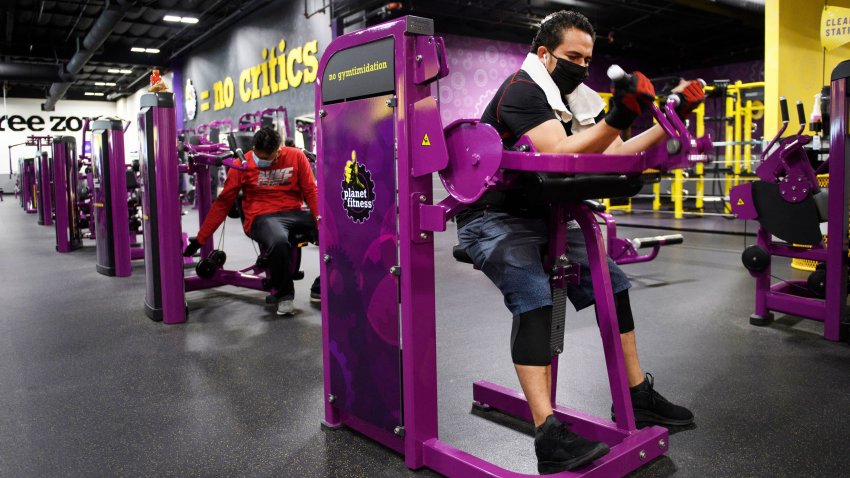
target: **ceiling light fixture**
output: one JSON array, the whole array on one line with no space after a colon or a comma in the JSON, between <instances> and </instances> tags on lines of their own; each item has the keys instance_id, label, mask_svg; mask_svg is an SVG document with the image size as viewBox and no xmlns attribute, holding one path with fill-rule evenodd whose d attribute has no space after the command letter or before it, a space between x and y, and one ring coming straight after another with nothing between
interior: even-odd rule
<instances>
[{"instance_id":1,"label":"ceiling light fixture","mask_svg":"<svg viewBox=\"0 0 850 478\"><path fill-rule=\"evenodd\" d=\"M160 50L156 48L145 48L144 51L146 53L156 54L160 53Z\"/></svg>"},{"instance_id":2,"label":"ceiling light fixture","mask_svg":"<svg viewBox=\"0 0 850 478\"><path fill-rule=\"evenodd\" d=\"M172 15L166 15L163 17L163 21L170 22L177 22L189 24L195 24L199 22L199 19L195 17L184 17Z\"/></svg>"},{"instance_id":3,"label":"ceiling light fixture","mask_svg":"<svg viewBox=\"0 0 850 478\"><path fill-rule=\"evenodd\" d=\"M104 96L104 93L100 92L85 92L84 95L87 96Z\"/></svg>"},{"instance_id":4,"label":"ceiling light fixture","mask_svg":"<svg viewBox=\"0 0 850 478\"><path fill-rule=\"evenodd\" d=\"M98 86L116 86L116 83L112 82L95 82L95 85Z\"/></svg>"},{"instance_id":5,"label":"ceiling light fixture","mask_svg":"<svg viewBox=\"0 0 850 478\"><path fill-rule=\"evenodd\" d=\"M145 48L137 47L132 47L131 50L131 52L143 53L145 52Z\"/></svg>"},{"instance_id":6,"label":"ceiling light fixture","mask_svg":"<svg viewBox=\"0 0 850 478\"><path fill-rule=\"evenodd\" d=\"M115 74L129 74L133 72L133 70L131 69L107 69L108 73Z\"/></svg>"}]
</instances>

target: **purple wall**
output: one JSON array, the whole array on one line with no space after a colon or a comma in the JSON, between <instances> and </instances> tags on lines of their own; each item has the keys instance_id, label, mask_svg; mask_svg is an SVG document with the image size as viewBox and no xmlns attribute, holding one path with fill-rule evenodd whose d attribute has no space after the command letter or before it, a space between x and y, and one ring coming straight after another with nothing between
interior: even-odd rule
<instances>
[{"instance_id":1,"label":"purple wall","mask_svg":"<svg viewBox=\"0 0 850 478\"><path fill-rule=\"evenodd\" d=\"M479 118L501 84L507 77L518 70L528 51L528 45L453 35L444 35L450 72L448 77L439 82L439 94L442 118L444 126L457 119L464 118Z\"/></svg>"},{"instance_id":2,"label":"purple wall","mask_svg":"<svg viewBox=\"0 0 850 478\"><path fill-rule=\"evenodd\" d=\"M446 34L445 38L450 75L439 83L442 122L444 126L459 118L479 118L501 84L507 77L518 70L528 51L529 45ZM596 56L591 66L586 84L597 91L608 91L611 85L606 75L608 66L616 63L628 71L639 70L651 77L676 75L688 78L702 78L710 84L713 80L722 79L740 80L745 82L760 81L764 80L764 61L759 60L677 72L662 73L642 66L629 58L606 56Z\"/></svg>"}]
</instances>

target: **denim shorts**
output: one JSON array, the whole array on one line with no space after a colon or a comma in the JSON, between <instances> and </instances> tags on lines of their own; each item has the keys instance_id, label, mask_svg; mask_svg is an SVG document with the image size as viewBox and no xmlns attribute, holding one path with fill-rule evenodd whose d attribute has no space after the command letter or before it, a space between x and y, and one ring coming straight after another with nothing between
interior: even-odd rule
<instances>
[{"instance_id":1,"label":"denim shorts","mask_svg":"<svg viewBox=\"0 0 850 478\"><path fill-rule=\"evenodd\" d=\"M542 264L542 254L548 242L548 233L544 220L519 217L503 212L486 210L458 228L459 243L477 266L502 292L506 306L514 316L539 308L552 305L549 277ZM595 299L586 248L581 230L577 228L567 228L568 259L580 265L580 284L569 285L567 291L568 297L576 310L581 310L595 303ZM629 280L620 268L608 257L608 265L614 294L619 293L631 287Z\"/></svg>"}]
</instances>

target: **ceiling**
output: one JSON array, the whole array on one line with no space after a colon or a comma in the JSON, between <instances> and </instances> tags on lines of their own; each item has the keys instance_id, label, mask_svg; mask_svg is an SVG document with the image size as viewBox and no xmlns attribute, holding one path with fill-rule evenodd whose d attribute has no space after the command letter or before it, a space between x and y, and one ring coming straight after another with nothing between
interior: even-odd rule
<instances>
[{"instance_id":1,"label":"ceiling","mask_svg":"<svg viewBox=\"0 0 850 478\"><path fill-rule=\"evenodd\" d=\"M0 80L5 82L7 96L48 98L46 110L60 97L70 99L114 99L130 94L146 83L151 67L166 68L174 58L222 30L238 23L252 12L273 2L302 2L308 14L326 7L332 17L355 28L409 13L434 18L439 32L529 43L536 24L547 14L560 9L575 9L587 15L597 30L595 53L627 56L655 67L656 71L673 71L764 58L764 1L754 0L414 0L390 2L383 0L94 0L6 0L0 6ZM165 15L197 18L199 23L165 22ZM158 53L131 53L131 47L157 49ZM86 96L87 92L104 96Z\"/></svg>"},{"instance_id":2,"label":"ceiling","mask_svg":"<svg viewBox=\"0 0 850 478\"><path fill-rule=\"evenodd\" d=\"M232 25L255 9L267 4L269 0L241 1L223 0L18 0L0 2L0 76L6 83L8 96L44 98L49 96L51 85L69 83L62 96L67 99L115 99L141 87L154 67L166 68L175 54L209 33ZM162 19L167 15L198 18L198 23L167 22ZM158 53L139 53L130 51L134 47L159 50ZM91 32L103 40L92 45ZM79 66L79 72L68 71L69 66ZM86 96L86 92L104 94L98 97ZM77 54L81 55L76 63L70 63Z\"/></svg>"},{"instance_id":3,"label":"ceiling","mask_svg":"<svg viewBox=\"0 0 850 478\"><path fill-rule=\"evenodd\" d=\"M565 9L576 10L586 15L594 26L597 36L594 53L627 56L642 64L648 64L661 73L764 58L764 0L461 0L407 0L396 10L386 9L387 1L337 0L333 2L334 15L355 24L365 18L367 24L377 23L387 18L407 14L433 18L438 32L461 34L530 44L537 25L550 12Z\"/></svg>"}]
</instances>

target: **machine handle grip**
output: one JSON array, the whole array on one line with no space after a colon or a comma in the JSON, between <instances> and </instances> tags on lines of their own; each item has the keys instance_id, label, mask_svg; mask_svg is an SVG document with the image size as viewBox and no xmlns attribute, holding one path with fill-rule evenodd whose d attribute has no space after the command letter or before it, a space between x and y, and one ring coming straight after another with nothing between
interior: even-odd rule
<instances>
[{"instance_id":1,"label":"machine handle grip","mask_svg":"<svg viewBox=\"0 0 850 478\"><path fill-rule=\"evenodd\" d=\"M234 152L239 159L243 164L247 164L247 161L241 148L237 148Z\"/></svg>"},{"instance_id":2,"label":"machine handle grip","mask_svg":"<svg viewBox=\"0 0 850 478\"><path fill-rule=\"evenodd\" d=\"M781 117L783 123L788 123L789 121L789 114L788 109L787 100L784 96L779 99L780 103L780 107Z\"/></svg>"},{"instance_id":3,"label":"machine handle grip","mask_svg":"<svg viewBox=\"0 0 850 478\"><path fill-rule=\"evenodd\" d=\"M796 104L797 111L799 122L802 125L806 124L806 120L804 108L803 104L801 100L798 100Z\"/></svg>"},{"instance_id":4,"label":"machine handle grip","mask_svg":"<svg viewBox=\"0 0 850 478\"><path fill-rule=\"evenodd\" d=\"M607 69L607 75L612 81L617 82L622 81L620 80L628 79L630 75L628 75L619 65L613 64Z\"/></svg>"}]
</instances>

